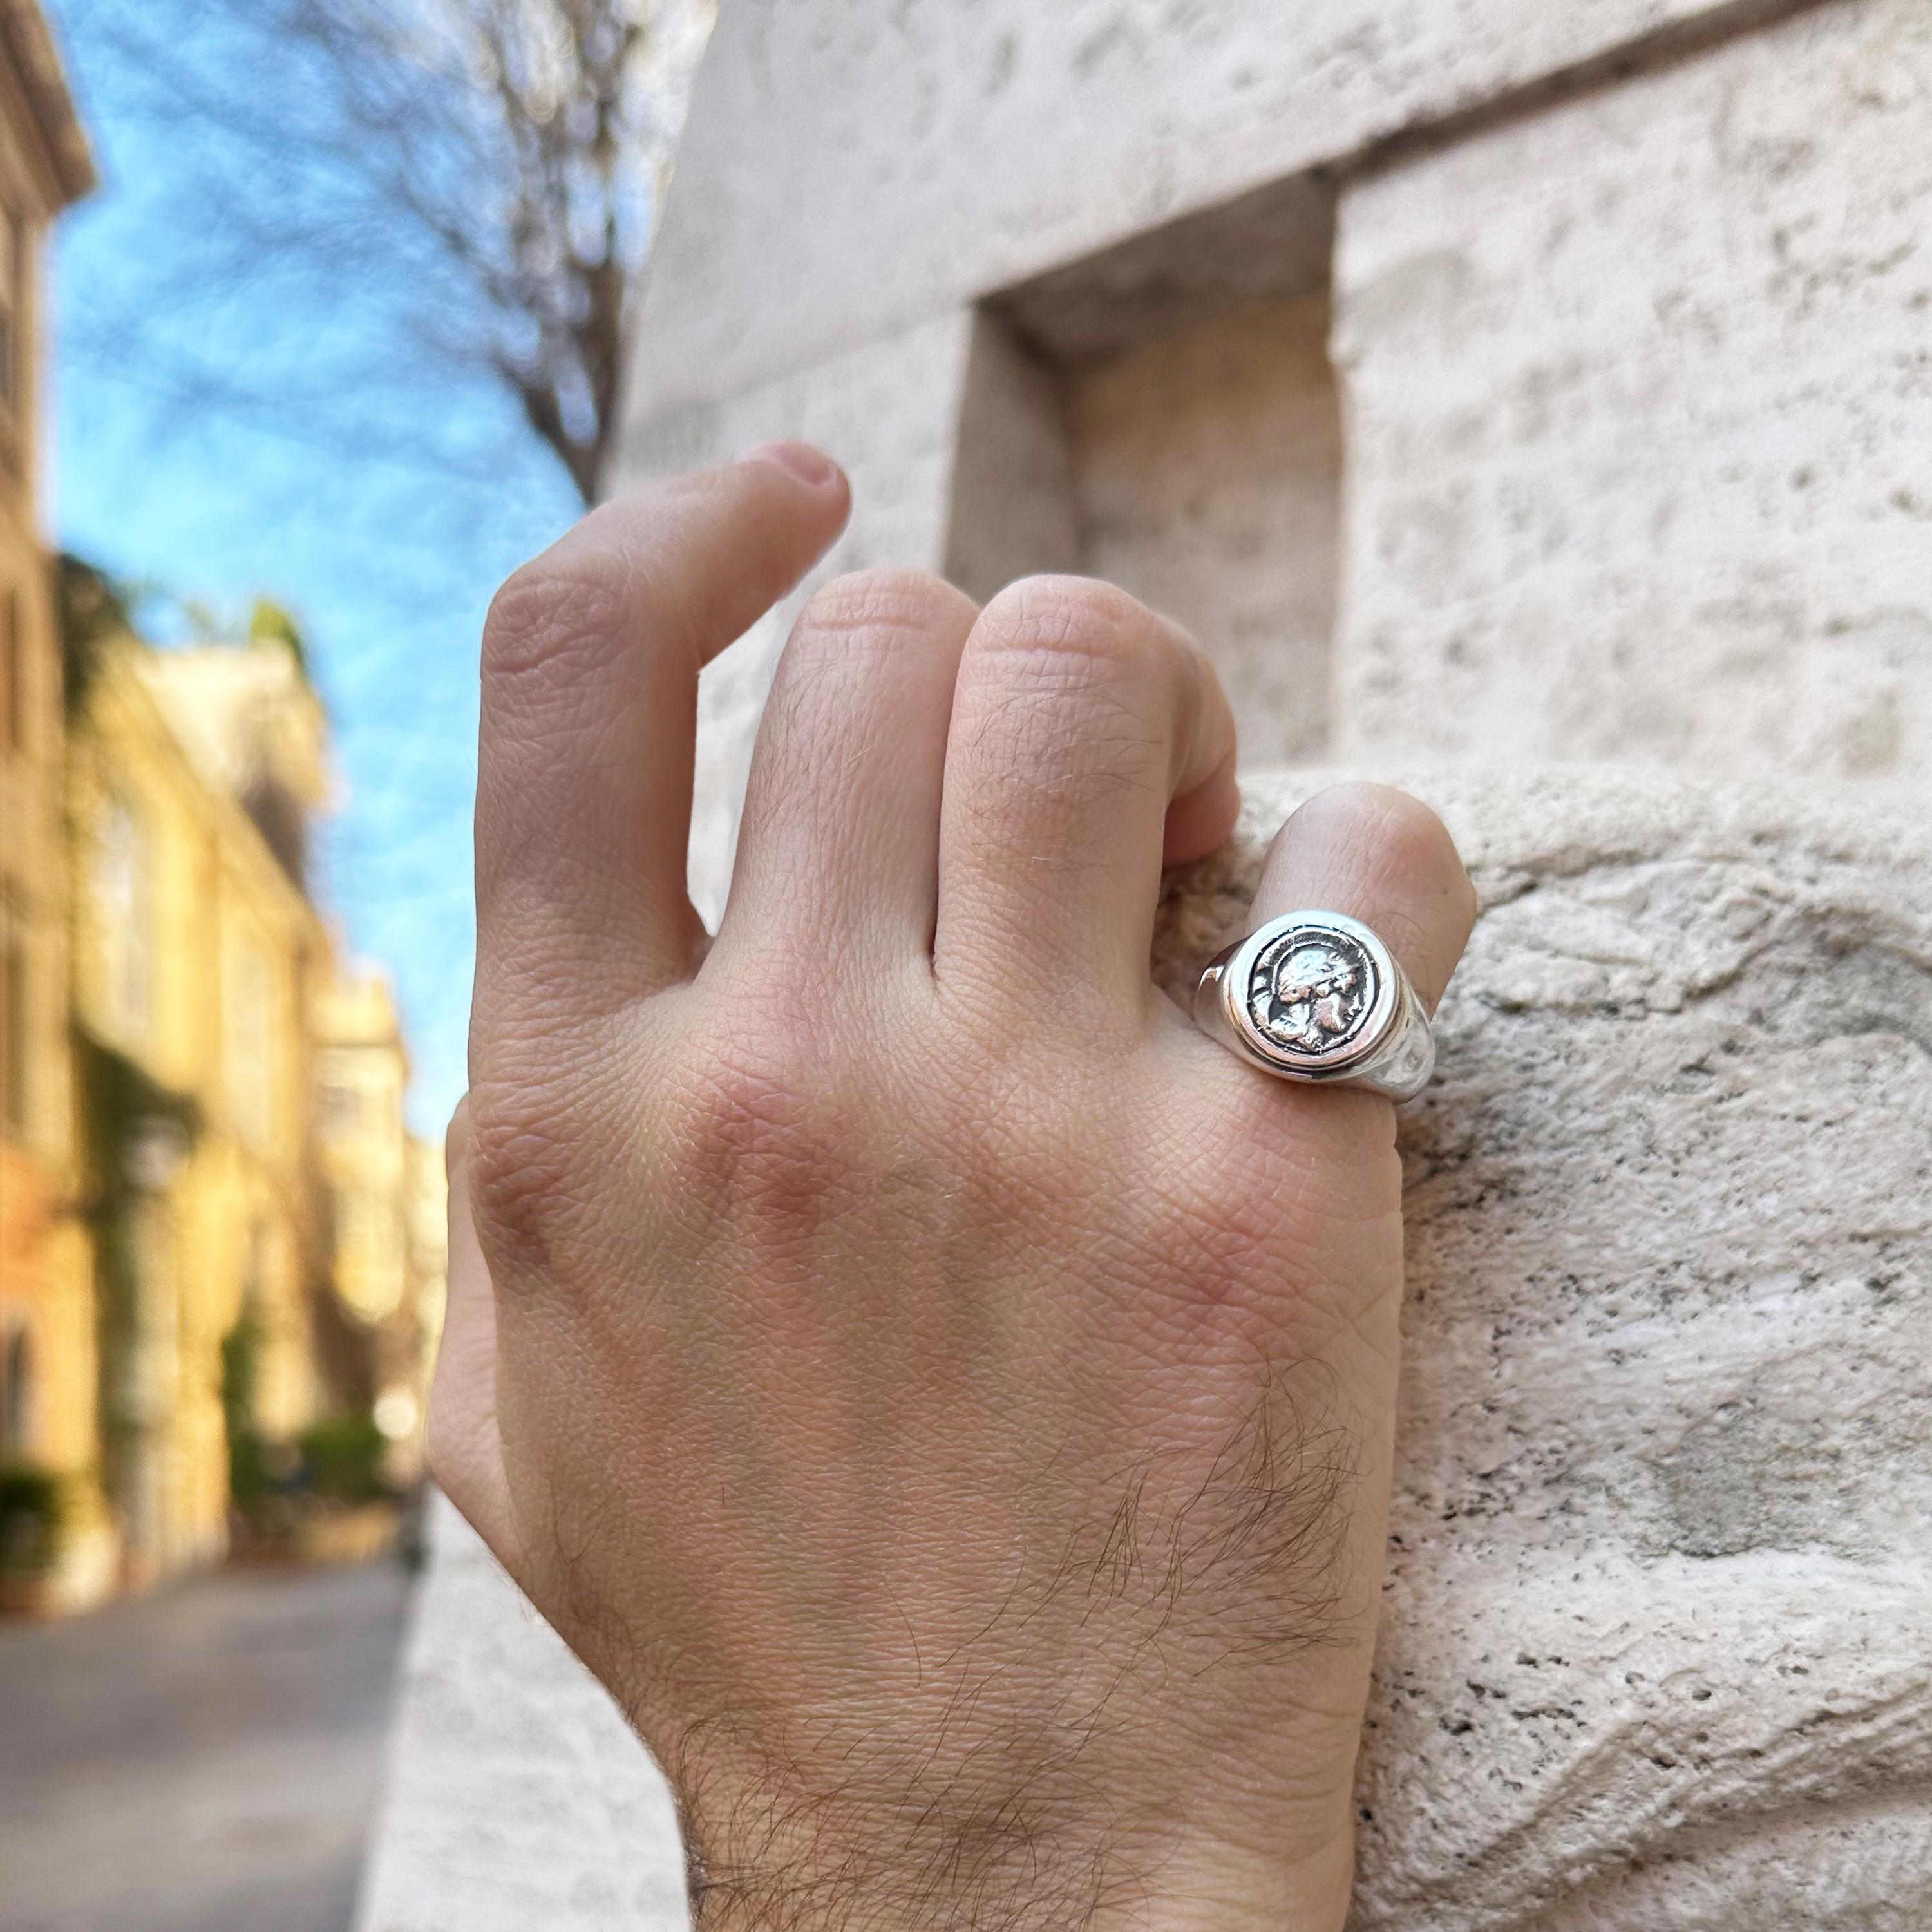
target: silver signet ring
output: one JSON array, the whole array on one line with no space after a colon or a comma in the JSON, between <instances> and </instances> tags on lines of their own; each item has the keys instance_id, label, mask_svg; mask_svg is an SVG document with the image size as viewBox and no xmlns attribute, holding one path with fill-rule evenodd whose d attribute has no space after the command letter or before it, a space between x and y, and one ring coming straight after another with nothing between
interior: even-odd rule
<instances>
[{"instance_id":1,"label":"silver signet ring","mask_svg":"<svg viewBox=\"0 0 1932 1932\"><path fill-rule=\"evenodd\" d=\"M1428 1015L1388 948L1370 928L1344 914L1311 909L1274 920L1219 954L1204 969L1195 993L1192 1013L1200 1029L1253 1066L1285 1081L1363 1087L1400 1102L1414 1098L1427 1084L1436 1063L1435 1042Z\"/></svg>"}]
</instances>

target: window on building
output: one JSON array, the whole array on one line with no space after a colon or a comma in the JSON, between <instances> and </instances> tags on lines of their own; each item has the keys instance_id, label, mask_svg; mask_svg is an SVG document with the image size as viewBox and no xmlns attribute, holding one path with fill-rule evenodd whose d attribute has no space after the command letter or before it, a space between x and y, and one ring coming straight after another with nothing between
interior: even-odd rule
<instances>
[{"instance_id":1,"label":"window on building","mask_svg":"<svg viewBox=\"0 0 1932 1932\"><path fill-rule=\"evenodd\" d=\"M400 1305L406 1283L406 1237L400 1201L386 1189L348 1182L337 1187L334 1198L334 1240L337 1289L350 1310L366 1322L382 1322Z\"/></svg>"},{"instance_id":2,"label":"window on building","mask_svg":"<svg viewBox=\"0 0 1932 1932\"><path fill-rule=\"evenodd\" d=\"M20 752L26 744L28 698L17 591L10 586L0 596L0 746L9 752Z\"/></svg>"},{"instance_id":3,"label":"window on building","mask_svg":"<svg viewBox=\"0 0 1932 1932\"><path fill-rule=\"evenodd\" d=\"M117 1024L136 1032L145 1031L152 1022L154 994L153 861L151 837L145 816L128 798L113 794L105 807L95 861L94 895L100 930L106 1004Z\"/></svg>"},{"instance_id":4,"label":"window on building","mask_svg":"<svg viewBox=\"0 0 1932 1932\"><path fill-rule=\"evenodd\" d=\"M250 785L242 800L242 805L282 868L298 886L304 886L306 875L306 812L302 803L286 786L272 776L263 776Z\"/></svg>"},{"instance_id":5,"label":"window on building","mask_svg":"<svg viewBox=\"0 0 1932 1932\"><path fill-rule=\"evenodd\" d=\"M380 1244L380 1203L368 1189L357 1189L349 1193L346 1202L345 1246L358 1264L366 1266L374 1258Z\"/></svg>"},{"instance_id":6,"label":"window on building","mask_svg":"<svg viewBox=\"0 0 1932 1932\"><path fill-rule=\"evenodd\" d=\"M356 1087L346 1078L334 1078L323 1082L321 1099L322 1123L325 1136L332 1141L342 1141L352 1137L357 1131L361 1110L360 1094Z\"/></svg>"},{"instance_id":7,"label":"window on building","mask_svg":"<svg viewBox=\"0 0 1932 1932\"><path fill-rule=\"evenodd\" d=\"M4 1004L0 1013L0 1050L4 1050L4 1064L0 1069L0 1084L4 1084L4 1124L8 1132L17 1137L24 1136L29 1120L28 1061L30 1050L28 968L25 945L19 934L9 932L4 942L4 968L0 968L0 1000Z\"/></svg>"}]
</instances>

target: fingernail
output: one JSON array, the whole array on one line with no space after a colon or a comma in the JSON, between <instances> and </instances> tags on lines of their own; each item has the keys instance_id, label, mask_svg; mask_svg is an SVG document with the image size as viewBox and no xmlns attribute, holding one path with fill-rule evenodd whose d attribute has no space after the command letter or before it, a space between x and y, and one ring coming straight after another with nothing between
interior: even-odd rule
<instances>
[{"instance_id":1,"label":"fingernail","mask_svg":"<svg viewBox=\"0 0 1932 1932\"><path fill-rule=\"evenodd\" d=\"M742 461L770 463L809 487L821 489L842 476L838 466L819 450L808 444L796 441L778 441L764 445L749 452Z\"/></svg>"}]
</instances>

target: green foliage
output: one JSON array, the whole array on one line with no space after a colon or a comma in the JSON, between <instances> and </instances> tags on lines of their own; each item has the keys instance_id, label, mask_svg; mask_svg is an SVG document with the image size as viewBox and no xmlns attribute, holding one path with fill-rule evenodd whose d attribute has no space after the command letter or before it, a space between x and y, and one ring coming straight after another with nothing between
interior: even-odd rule
<instances>
[{"instance_id":1,"label":"green foliage","mask_svg":"<svg viewBox=\"0 0 1932 1932\"><path fill-rule=\"evenodd\" d=\"M62 1478L35 1464L15 1462L0 1466L0 1574L16 1576L39 1575L50 1567L58 1551L61 1532L68 1521L69 1507L66 1485Z\"/></svg>"},{"instance_id":2,"label":"green foliage","mask_svg":"<svg viewBox=\"0 0 1932 1932\"><path fill-rule=\"evenodd\" d=\"M134 1330L136 1283L130 1244L136 1192L127 1169L130 1150L143 1124L161 1120L178 1128L190 1146L202 1130L201 1114L194 1100L160 1087L133 1060L77 1026L73 1031L84 1179L82 1210L93 1237L100 1412L105 1420L106 1472L111 1490L119 1486L124 1446L114 1393Z\"/></svg>"},{"instance_id":3,"label":"green foliage","mask_svg":"<svg viewBox=\"0 0 1932 1932\"><path fill-rule=\"evenodd\" d=\"M124 1164L135 1133L142 1124L160 1120L175 1125L191 1145L203 1127L200 1111L194 1100L161 1086L128 1056L77 1027L75 1042L89 1204L97 1219L130 1189Z\"/></svg>"},{"instance_id":4,"label":"green foliage","mask_svg":"<svg viewBox=\"0 0 1932 1932\"><path fill-rule=\"evenodd\" d=\"M244 1517L253 1519L260 1516L280 1492L272 1449L256 1429L246 1425L228 1430L227 1442L230 1501Z\"/></svg>"},{"instance_id":5,"label":"green foliage","mask_svg":"<svg viewBox=\"0 0 1932 1932\"><path fill-rule=\"evenodd\" d=\"M246 1311L221 1342L221 1396L227 1441L230 1500L245 1516L259 1514L277 1489L273 1455L254 1422L260 1346L260 1328L252 1312Z\"/></svg>"},{"instance_id":6,"label":"green foliage","mask_svg":"<svg viewBox=\"0 0 1932 1932\"><path fill-rule=\"evenodd\" d=\"M309 653L305 637L293 615L282 604L263 596L256 598L249 619L248 634L251 644L272 644L284 646L290 652L305 680L309 672Z\"/></svg>"},{"instance_id":7,"label":"green foliage","mask_svg":"<svg viewBox=\"0 0 1932 1932\"><path fill-rule=\"evenodd\" d=\"M319 1420L303 1433L299 1446L310 1493L325 1501L354 1504L384 1500L392 1494L382 1471L387 1442L369 1412L344 1413Z\"/></svg>"},{"instance_id":8,"label":"green foliage","mask_svg":"<svg viewBox=\"0 0 1932 1932\"><path fill-rule=\"evenodd\" d=\"M99 568L69 554L62 553L56 562L56 596L64 670L64 704L70 719L81 713L109 644L117 639L134 634L131 610L135 596L131 589Z\"/></svg>"},{"instance_id":9,"label":"green foliage","mask_svg":"<svg viewBox=\"0 0 1932 1932\"><path fill-rule=\"evenodd\" d=\"M230 1432L252 1424L258 1375L260 1340L260 1326L251 1311L246 1310L221 1343L221 1401Z\"/></svg>"},{"instance_id":10,"label":"green foliage","mask_svg":"<svg viewBox=\"0 0 1932 1932\"><path fill-rule=\"evenodd\" d=\"M260 1326L251 1313L245 1313L222 1344L222 1396L227 1427L231 1501L253 1536L269 1546L297 1537L302 1520L320 1508L391 1501L394 1493L383 1474L387 1443L368 1412L348 1412L324 1418L308 1427L294 1444L265 1436L254 1418L260 1342Z\"/></svg>"},{"instance_id":11,"label":"green foliage","mask_svg":"<svg viewBox=\"0 0 1932 1932\"><path fill-rule=\"evenodd\" d=\"M205 600L175 597L159 584L122 579L72 554L62 553L56 564L58 613L64 662L65 705L70 719L80 716L110 646L119 639L142 640L136 612L158 620L164 635L182 631L204 643L232 642L235 618ZM290 651L305 680L310 679L310 653L306 637L292 612L274 598L258 596L248 614L245 634L250 645L277 645Z\"/></svg>"}]
</instances>

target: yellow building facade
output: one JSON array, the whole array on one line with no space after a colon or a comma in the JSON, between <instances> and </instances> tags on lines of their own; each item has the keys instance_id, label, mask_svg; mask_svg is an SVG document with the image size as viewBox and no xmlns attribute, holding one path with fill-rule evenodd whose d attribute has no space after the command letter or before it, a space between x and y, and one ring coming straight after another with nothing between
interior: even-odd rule
<instances>
[{"instance_id":1,"label":"yellow building facade","mask_svg":"<svg viewBox=\"0 0 1932 1932\"><path fill-rule=\"evenodd\" d=\"M448 1267L448 1186L443 1145L412 1134L409 1143L410 1234L416 1332L415 1387L417 1407L416 1453L420 1459L422 1424L426 1412L428 1395L446 1317Z\"/></svg>"},{"instance_id":2,"label":"yellow building facade","mask_svg":"<svg viewBox=\"0 0 1932 1932\"><path fill-rule=\"evenodd\" d=\"M40 508L41 416L46 362L42 323L46 240L55 218L93 186L92 166L44 18L28 0L0 8L0 1469L46 1471L63 1492L60 1564L44 1582L58 1607L94 1601L113 1585L113 1546L95 1476L96 1378L91 1267L85 1232L75 1215L74 1102L68 1048L68 875L62 819L63 700L60 651Z\"/></svg>"},{"instance_id":3,"label":"yellow building facade","mask_svg":"<svg viewBox=\"0 0 1932 1932\"><path fill-rule=\"evenodd\" d=\"M44 19L32 0L0 0L0 1610L68 1611L221 1556L237 1522L255 1539L288 1535L290 1508L353 1492L353 1479L326 1488L322 1438L352 1444L372 1412L388 1437L394 1477L419 1474L426 1336L441 1323L441 1156L405 1130L408 1061L392 1001L380 978L344 973L308 890L308 829L326 797L326 721L291 627L275 613L250 641L158 651L142 643L106 578L46 552L38 514L43 252L51 222L93 184L90 160Z\"/></svg>"},{"instance_id":4,"label":"yellow building facade","mask_svg":"<svg viewBox=\"0 0 1932 1932\"><path fill-rule=\"evenodd\" d=\"M325 1404L327 1380L314 1287L327 1270L327 1244L310 1155L314 1074L308 1009L332 970L330 941L302 884L300 830L322 792L322 712L291 652L277 644L162 654L107 629L76 672L67 796L71 866L73 1003L87 1219L94 1246L101 1465L130 1580L137 1583L218 1557L228 1538L230 1437L238 1415L269 1443L290 1444Z\"/></svg>"},{"instance_id":5,"label":"yellow building facade","mask_svg":"<svg viewBox=\"0 0 1932 1932\"><path fill-rule=\"evenodd\" d=\"M446 1195L441 1150L410 1132L405 1111L410 1066L388 982L376 971L343 971L322 988L311 1012L318 1079L318 1156L330 1227L333 1288L338 1305L368 1340L369 1402L376 1424L391 1444L387 1465L392 1480L411 1483L423 1473L422 1427L429 1369L441 1326L446 1264Z\"/></svg>"},{"instance_id":6,"label":"yellow building facade","mask_svg":"<svg viewBox=\"0 0 1932 1932\"><path fill-rule=\"evenodd\" d=\"M373 1330L403 1310L410 1290L407 1234L409 1154L404 1108L410 1070L394 1004L386 980L374 973L344 972L320 990L314 1006L320 1101L319 1144L333 1232L334 1287L344 1306Z\"/></svg>"}]
</instances>

